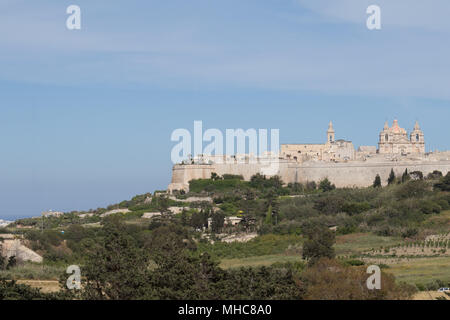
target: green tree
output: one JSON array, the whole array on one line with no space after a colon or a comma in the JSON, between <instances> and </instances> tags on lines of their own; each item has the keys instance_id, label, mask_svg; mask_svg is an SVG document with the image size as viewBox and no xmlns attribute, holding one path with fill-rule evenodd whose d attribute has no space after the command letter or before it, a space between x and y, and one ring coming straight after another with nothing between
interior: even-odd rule
<instances>
[{"instance_id":1,"label":"green tree","mask_svg":"<svg viewBox=\"0 0 450 320\"><path fill-rule=\"evenodd\" d=\"M4 270L6 267L6 259L0 254L0 270ZM1 244L0 246L0 251L1 253L2 247L1 249Z\"/></svg>"},{"instance_id":2,"label":"green tree","mask_svg":"<svg viewBox=\"0 0 450 320\"><path fill-rule=\"evenodd\" d=\"M304 291L297 281L298 276L295 270L289 266L277 269L273 268L249 268L238 270L223 270L218 265L207 253L197 253L195 244L189 234L188 229L172 223L153 230L142 248L136 240L132 238L125 224L117 217L113 217L104 221L101 233L104 236L93 249L81 271L83 276L81 293L77 294L72 294L71 298L96 300L101 299L155 299L188 300L277 299L300 299ZM67 275L60 279L62 284L67 280ZM0 299L2 292L0 281Z\"/></svg>"},{"instance_id":3,"label":"green tree","mask_svg":"<svg viewBox=\"0 0 450 320\"><path fill-rule=\"evenodd\" d=\"M408 172L408 169L405 169L405 171L402 176L402 183L404 183L410 180L410 176Z\"/></svg>"},{"instance_id":4,"label":"green tree","mask_svg":"<svg viewBox=\"0 0 450 320\"><path fill-rule=\"evenodd\" d=\"M207 227L208 225L208 220L209 216L208 209L204 210L203 209L199 211L201 212L195 212L191 215L191 219L190 224L191 226L197 229L202 229Z\"/></svg>"},{"instance_id":5,"label":"green tree","mask_svg":"<svg viewBox=\"0 0 450 320\"><path fill-rule=\"evenodd\" d=\"M381 183L381 178L379 174L377 174L373 183L373 187L376 188L378 188L382 186Z\"/></svg>"},{"instance_id":6,"label":"green tree","mask_svg":"<svg viewBox=\"0 0 450 320\"><path fill-rule=\"evenodd\" d=\"M302 273L301 278L306 290L304 297L305 300L398 300L406 300L411 298L416 289L410 285L396 283L394 276L390 274L382 272L381 279L381 290L368 290L366 283L368 276L366 266L348 266L340 262L333 259L322 258L314 264L310 266Z\"/></svg>"},{"instance_id":7,"label":"green tree","mask_svg":"<svg viewBox=\"0 0 450 320\"><path fill-rule=\"evenodd\" d=\"M392 168L389 176L388 179L388 185L390 185L394 183L396 178L395 174L393 169Z\"/></svg>"},{"instance_id":8,"label":"green tree","mask_svg":"<svg viewBox=\"0 0 450 320\"><path fill-rule=\"evenodd\" d=\"M212 222L211 227L212 231L216 233L220 233L222 230L224 226L225 216L223 212L217 212L212 215Z\"/></svg>"},{"instance_id":9,"label":"green tree","mask_svg":"<svg viewBox=\"0 0 450 320\"><path fill-rule=\"evenodd\" d=\"M434 172L428 174L427 179L432 180L434 180L442 178L443 176L442 172L437 170L432 171Z\"/></svg>"},{"instance_id":10,"label":"green tree","mask_svg":"<svg viewBox=\"0 0 450 320\"><path fill-rule=\"evenodd\" d=\"M303 233L307 238L303 245L303 258L308 260L309 264L313 264L321 258L325 257L331 259L335 257L335 252L333 246L335 242L335 232L331 230L327 227L323 225L310 224L303 227Z\"/></svg>"},{"instance_id":11,"label":"green tree","mask_svg":"<svg viewBox=\"0 0 450 320\"><path fill-rule=\"evenodd\" d=\"M266 216L264 221L266 225L273 225L273 221L272 216L273 214L272 205L269 205L268 209L267 210Z\"/></svg>"},{"instance_id":12,"label":"green tree","mask_svg":"<svg viewBox=\"0 0 450 320\"><path fill-rule=\"evenodd\" d=\"M157 201L157 205L159 212L163 215L169 213L169 209L168 211L169 205L169 200L168 198L164 196L160 196Z\"/></svg>"},{"instance_id":13,"label":"green tree","mask_svg":"<svg viewBox=\"0 0 450 320\"><path fill-rule=\"evenodd\" d=\"M30 286L22 284L18 284L15 280L0 278L0 300L53 300L60 299L64 296L61 294L45 294L40 291L40 289L32 288Z\"/></svg>"},{"instance_id":14,"label":"green tree","mask_svg":"<svg viewBox=\"0 0 450 320\"><path fill-rule=\"evenodd\" d=\"M90 300L101 300L108 299L121 300L138 299L144 296L150 297L152 291L149 285L151 277L149 269L149 257L148 252L144 250L137 245L136 240L126 233L124 224L120 219L108 219L104 222L103 229L105 236L100 242L93 252L88 255L86 265L81 269L84 280L81 297Z\"/></svg>"},{"instance_id":15,"label":"green tree","mask_svg":"<svg viewBox=\"0 0 450 320\"><path fill-rule=\"evenodd\" d=\"M317 185L315 181L308 181L306 184L306 190L311 191L315 190L317 189Z\"/></svg>"},{"instance_id":16,"label":"green tree","mask_svg":"<svg viewBox=\"0 0 450 320\"><path fill-rule=\"evenodd\" d=\"M15 256L10 256L8 260L8 262L6 266L7 271L8 270L15 267L17 265L17 261Z\"/></svg>"},{"instance_id":17,"label":"green tree","mask_svg":"<svg viewBox=\"0 0 450 320\"><path fill-rule=\"evenodd\" d=\"M187 226L188 224L188 218L186 209L183 208L182 212L181 213L180 220L181 218L181 223L183 226Z\"/></svg>"},{"instance_id":18,"label":"green tree","mask_svg":"<svg viewBox=\"0 0 450 320\"><path fill-rule=\"evenodd\" d=\"M434 186L435 189L442 191L450 191L450 172L448 172L445 177L441 178L441 180L437 183Z\"/></svg>"},{"instance_id":19,"label":"green tree","mask_svg":"<svg viewBox=\"0 0 450 320\"><path fill-rule=\"evenodd\" d=\"M169 258L170 255L177 255L186 250L194 251L196 248L195 244L189 234L188 229L176 224L167 224L169 225L162 226L154 230L148 240L144 245L144 247L150 254L152 260L158 264Z\"/></svg>"},{"instance_id":20,"label":"green tree","mask_svg":"<svg viewBox=\"0 0 450 320\"><path fill-rule=\"evenodd\" d=\"M334 184L330 184L332 183L327 179L329 178L326 178L321 181L320 180L319 186L319 190L326 192L334 190L336 188Z\"/></svg>"}]
</instances>

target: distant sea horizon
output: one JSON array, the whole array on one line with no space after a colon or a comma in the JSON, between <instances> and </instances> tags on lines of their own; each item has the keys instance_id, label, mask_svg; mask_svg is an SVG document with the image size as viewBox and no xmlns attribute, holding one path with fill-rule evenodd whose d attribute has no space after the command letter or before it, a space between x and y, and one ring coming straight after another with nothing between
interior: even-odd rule
<instances>
[{"instance_id":1,"label":"distant sea horizon","mask_svg":"<svg viewBox=\"0 0 450 320\"><path fill-rule=\"evenodd\" d=\"M14 221L27 218L37 217L40 215L38 214L32 214L26 215L28 214L19 215L15 214L17 215L0 216L0 220L10 221Z\"/></svg>"}]
</instances>

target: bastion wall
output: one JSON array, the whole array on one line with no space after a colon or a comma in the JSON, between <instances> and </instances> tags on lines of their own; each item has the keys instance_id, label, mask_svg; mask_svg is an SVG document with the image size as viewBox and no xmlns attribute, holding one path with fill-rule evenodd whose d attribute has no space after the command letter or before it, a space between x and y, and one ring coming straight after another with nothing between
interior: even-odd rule
<instances>
[{"instance_id":1,"label":"bastion wall","mask_svg":"<svg viewBox=\"0 0 450 320\"><path fill-rule=\"evenodd\" d=\"M385 186L392 168L397 176L401 176L406 169L410 172L417 171L421 171L425 176L436 170L441 171L445 176L450 170L450 160L430 161L382 161L378 162L362 161L353 161L337 163L329 162L308 162L298 163L286 160L280 160L276 175L280 176L284 183L292 183L296 182L303 183L310 181L318 182L323 179L327 178L338 187L366 187L372 185L376 175L379 174ZM264 174L264 170L268 166L260 163L216 163L214 164L180 164L174 165L172 173L172 181L168 188L170 192L177 190L183 190L188 191L189 187L189 181L195 179L209 179L214 171L217 175L229 174L242 175L247 182L252 176L258 173Z\"/></svg>"}]
</instances>

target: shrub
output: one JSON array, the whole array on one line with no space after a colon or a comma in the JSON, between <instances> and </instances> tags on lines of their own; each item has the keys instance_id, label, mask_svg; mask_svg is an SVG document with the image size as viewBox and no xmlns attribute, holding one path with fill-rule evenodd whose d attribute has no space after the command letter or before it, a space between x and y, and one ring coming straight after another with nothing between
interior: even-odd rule
<instances>
[{"instance_id":1,"label":"shrub","mask_svg":"<svg viewBox=\"0 0 450 320\"><path fill-rule=\"evenodd\" d=\"M333 193L327 194L329 193L327 193L317 197L314 201L314 208L324 214L336 214L343 211L343 207L345 203L345 201L342 197L337 194Z\"/></svg>"},{"instance_id":2,"label":"shrub","mask_svg":"<svg viewBox=\"0 0 450 320\"><path fill-rule=\"evenodd\" d=\"M315 190L317 189L317 185L315 181L308 181L306 184L306 189L309 191Z\"/></svg>"},{"instance_id":3,"label":"shrub","mask_svg":"<svg viewBox=\"0 0 450 320\"><path fill-rule=\"evenodd\" d=\"M418 230L415 228L409 228L404 232L402 233L402 237L405 238L410 238L414 237L418 234Z\"/></svg>"},{"instance_id":4,"label":"shrub","mask_svg":"<svg viewBox=\"0 0 450 320\"><path fill-rule=\"evenodd\" d=\"M243 176L241 175L225 174L222 176L224 180L236 179L239 180L244 180Z\"/></svg>"},{"instance_id":5,"label":"shrub","mask_svg":"<svg viewBox=\"0 0 450 320\"><path fill-rule=\"evenodd\" d=\"M347 202L342 206L342 210L350 215L358 214L371 209L371 207L369 203L367 202Z\"/></svg>"},{"instance_id":6,"label":"shrub","mask_svg":"<svg viewBox=\"0 0 450 320\"><path fill-rule=\"evenodd\" d=\"M421 212L425 214L440 213L441 211L441 207L437 204L432 201L428 200L425 200L420 203L420 208Z\"/></svg>"},{"instance_id":7,"label":"shrub","mask_svg":"<svg viewBox=\"0 0 450 320\"><path fill-rule=\"evenodd\" d=\"M336 300L401 300L410 298L416 289L411 286L401 284L397 284L393 275L382 272L381 281L381 290L368 290L366 283L368 277L365 266L349 266L332 259L321 259L315 264L307 268L302 274L302 279L306 286L305 300L317 300L321 299Z\"/></svg>"},{"instance_id":8,"label":"shrub","mask_svg":"<svg viewBox=\"0 0 450 320\"><path fill-rule=\"evenodd\" d=\"M418 180L412 180L414 181L409 181L398 188L396 192L396 196L401 199L412 198L420 198L424 197L427 192L429 188L428 184L424 181Z\"/></svg>"},{"instance_id":9,"label":"shrub","mask_svg":"<svg viewBox=\"0 0 450 320\"><path fill-rule=\"evenodd\" d=\"M432 180L436 180L442 178L443 176L442 172L440 171L434 170L436 171L432 171L434 172L428 174L427 179Z\"/></svg>"},{"instance_id":10,"label":"shrub","mask_svg":"<svg viewBox=\"0 0 450 320\"><path fill-rule=\"evenodd\" d=\"M450 191L450 172L448 172L446 176L442 178L441 179L439 182L434 185L434 188L441 191Z\"/></svg>"},{"instance_id":11,"label":"shrub","mask_svg":"<svg viewBox=\"0 0 450 320\"><path fill-rule=\"evenodd\" d=\"M245 182L238 179L215 180L209 179L198 179L189 181L189 191L199 193L203 191L210 192L217 191L221 191L232 190L237 188L246 184Z\"/></svg>"},{"instance_id":12,"label":"shrub","mask_svg":"<svg viewBox=\"0 0 450 320\"><path fill-rule=\"evenodd\" d=\"M313 225L309 224L304 226L303 232L307 239L304 243L303 248L303 258L309 260L309 263L312 264L316 263L320 258L334 258L335 252L333 246L335 242L335 232L330 230L326 227L322 225Z\"/></svg>"},{"instance_id":13,"label":"shrub","mask_svg":"<svg viewBox=\"0 0 450 320\"><path fill-rule=\"evenodd\" d=\"M319 190L323 191L321 192L326 192L331 191L335 189L336 189L335 185L330 182L327 178L326 178L321 181L320 180L319 186Z\"/></svg>"},{"instance_id":14,"label":"shrub","mask_svg":"<svg viewBox=\"0 0 450 320\"><path fill-rule=\"evenodd\" d=\"M441 210L449 210L450 208L450 204L444 199L440 199L435 202L443 209Z\"/></svg>"}]
</instances>

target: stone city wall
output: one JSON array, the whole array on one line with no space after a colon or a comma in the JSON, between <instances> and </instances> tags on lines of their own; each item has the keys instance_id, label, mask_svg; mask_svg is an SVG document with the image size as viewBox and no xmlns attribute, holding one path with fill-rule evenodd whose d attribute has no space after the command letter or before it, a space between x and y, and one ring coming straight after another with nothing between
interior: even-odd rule
<instances>
[{"instance_id":1,"label":"stone city wall","mask_svg":"<svg viewBox=\"0 0 450 320\"><path fill-rule=\"evenodd\" d=\"M280 160L278 174L285 183L291 183L295 182L304 183L311 181L319 182L321 179L327 178L338 187L366 187L372 185L376 175L380 174L383 184L387 184L387 180L392 168L397 176L401 176L406 168L410 172L417 171L421 171L425 176L435 170L440 170L445 176L450 170L450 160L434 161L381 161L377 162L363 161L354 161L335 163L331 162L311 162L297 163L285 160ZM190 180L197 179L207 179L211 177L211 173L215 172L219 175L228 174L242 175L247 182L254 174L261 173L261 169L266 166L256 163L243 163L229 164L225 163L223 164L202 164L184 165L178 164L173 167L172 181L168 188L171 193L174 190L188 190Z\"/></svg>"}]
</instances>

